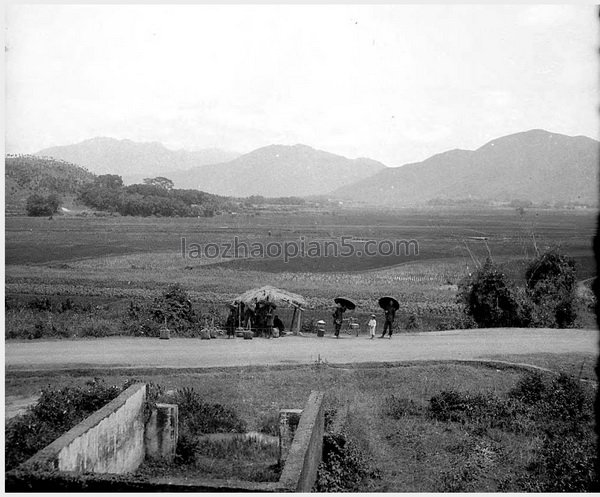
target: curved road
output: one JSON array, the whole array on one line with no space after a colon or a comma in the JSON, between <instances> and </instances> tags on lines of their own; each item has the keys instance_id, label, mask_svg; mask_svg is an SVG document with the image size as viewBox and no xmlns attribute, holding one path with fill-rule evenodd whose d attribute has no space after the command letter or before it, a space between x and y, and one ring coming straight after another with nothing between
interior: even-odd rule
<instances>
[{"instance_id":1,"label":"curved road","mask_svg":"<svg viewBox=\"0 0 600 497\"><path fill-rule=\"evenodd\" d=\"M5 342L5 371L110 367L151 367L189 368L312 363L319 359L332 363L375 362L395 362L420 360L479 359L503 354L562 353L598 353L598 330L574 330L497 328L414 333L400 333L389 339L343 336L338 340L328 336L322 338L293 336L277 339L229 340L224 338L209 340L175 338L168 340L123 337L102 339L14 341Z\"/></svg>"}]
</instances>

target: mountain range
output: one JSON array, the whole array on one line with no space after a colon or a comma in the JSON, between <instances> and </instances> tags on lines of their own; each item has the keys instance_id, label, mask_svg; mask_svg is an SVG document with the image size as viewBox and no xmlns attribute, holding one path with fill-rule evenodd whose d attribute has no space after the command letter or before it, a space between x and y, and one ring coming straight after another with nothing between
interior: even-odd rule
<instances>
[{"instance_id":1,"label":"mountain range","mask_svg":"<svg viewBox=\"0 0 600 497\"><path fill-rule=\"evenodd\" d=\"M385 169L385 164L366 158L351 159L298 144L293 146L275 145L260 148L228 162L172 173L170 177L177 186L193 187L208 192L222 195L239 196L261 195L267 197L321 195L330 193L339 188L365 179Z\"/></svg>"},{"instance_id":2,"label":"mountain range","mask_svg":"<svg viewBox=\"0 0 600 497\"><path fill-rule=\"evenodd\" d=\"M534 203L563 203L572 202L596 205L598 197L599 142L584 136L572 137L540 130L531 130L498 138L473 151L463 150L453 150L433 156L424 161L395 168L388 168L359 183L340 188L332 194L339 198L391 206L412 205L425 203L435 199L444 200L478 200L495 201L528 200Z\"/></svg>"},{"instance_id":3,"label":"mountain range","mask_svg":"<svg viewBox=\"0 0 600 497\"><path fill-rule=\"evenodd\" d=\"M141 143L125 139L121 140L104 137L96 137L76 144L47 148L39 151L34 155L60 159L83 166L93 173L98 174L120 174L126 184L142 182L143 178L159 176L168 176L171 171L191 168L204 165L227 161L240 155L236 153L213 148L194 151L178 150L174 151L157 142Z\"/></svg>"},{"instance_id":4,"label":"mountain range","mask_svg":"<svg viewBox=\"0 0 600 497\"><path fill-rule=\"evenodd\" d=\"M355 201L373 205L396 206L423 204L433 201L482 200L489 202L504 202L514 200L528 200L535 203L557 203L574 202L596 205L598 197L599 142L584 136L573 137L541 130L531 130L494 139L475 150L453 150L435 155L423 161L393 168L367 158L351 159L302 145L270 145L239 156L218 150L193 152L169 150L159 143L143 143L107 138L96 138L74 145L41 150L37 155L51 156L81 165L98 174L120 174L126 183L153 176L167 176L179 188L192 188L221 195L238 196L262 195L266 197L324 195L334 199Z\"/></svg>"}]
</instances>

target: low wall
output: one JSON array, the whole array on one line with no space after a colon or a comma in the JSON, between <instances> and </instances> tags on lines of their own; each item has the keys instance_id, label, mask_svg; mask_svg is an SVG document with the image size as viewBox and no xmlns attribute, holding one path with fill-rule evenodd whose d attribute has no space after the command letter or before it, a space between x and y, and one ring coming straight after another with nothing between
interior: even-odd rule
<instances>
[{"instance_id":1,"label":"low wall","mask_svg":"<svg viewBox=\"0 0 600 497\"><path fill-rule=\"evenodd\" d=\"M190 478L150 478L127 474L113 474L134 471L144 458L144 431L143 416L146 390L143 383L129 388L117 398L14 470L6 474L6 491L50 492L71 492L75 491L102 492L132 491L141 492L259 492L263 493L298 492L310 492L316 480L318 466L321 461L324 426L323 392L312 392L304 408L279 481L259 483L237 480ZM110 466L109 460L118 451L129 456L126 462L118 455L118 467ZM77 450L87 451L84 456L77 456ZM85 471L111 474L81 474ZM119 440L119 433L123 436L123 440Z\"/></svg>"},{"instance_id":2,"label":"low wall","mask_svg":"<svg viewBox=\"0 0 600 497\"><path fill-rule=\"evenodd\" d=\"M120 474L136 470L145 457L144 434L144 409L146 394L146 384L135 384L124 391L115 399L100 409L36 454L22 465L22 469L53 470L79 472L110 473Z\"/></svg>"},{"instance_id":3,"label":"low wall","mask_svg":"<svg viewBox=\"0 0 600 497\"><path fill-rule=\"evenodd\" d=\"M324 429L324 411L323 402L324 392L312 392L303 411L279 481L280 491L297 492L310 492L316 480L318 467L322 457L322 453Z\"/></svg>"}]
</instances>

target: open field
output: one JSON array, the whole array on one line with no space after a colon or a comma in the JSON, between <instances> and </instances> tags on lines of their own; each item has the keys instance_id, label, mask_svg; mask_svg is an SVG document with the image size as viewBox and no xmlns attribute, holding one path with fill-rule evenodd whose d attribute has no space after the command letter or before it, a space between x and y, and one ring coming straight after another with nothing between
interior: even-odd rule
<instances>
[{"instance_id":1,"label":"open field","mask_svg":"<svg viewBox=\"0 0 600 497\"><path fill-rule=\"evenodd\" d=\"M97 374L90 370L48 373L36 372L7 372L7 394L26 395L43 386L81 385L94 376L99 376L108 384L118 385L131 378L162 385L165 389L190 388L202 393L203 402L220 403L233 408L248 425L248 430L259 430L275 416L279 408L301 407L312 390L325 391L326 408L346 412L349 434L371 457L372 465L380 470L380 478L365 481L359 490L390 492L413 491L523 491L515 477L527 474L528 464L538 459L545 443L543 437L531 431L537 426L525 418L513 421L514 428L486 425L484 421L467 423L442 421L431 417L429 413L431 398L445 391L453 391L463 395L481 395L485 398L505 398L524 376L525 369L497 364L434 361L397 364L367 364L341 365L318 363L303 365L220 368L215 369L173 370L150 369L135 371L102 369ZM583 359L591 362L594 356L586 354L553 354L556 365L576 364ZM581 446L593 442L593 432L590 424L580 427L584 436ZM472 467L476 456L485 456L485 465ZM589 400L594 393L594 386L583 385ZM534 364L538 362L537 354L531 354L526 360ZM530 423L521 430L517 422ZM549 357L538 358L547 366ZM467 474L462 473L463 468L471 468ZM546 375L548 382L556 376Z\"/></svg>"},{"instance_id":2,"label":"open field","mask_svg":"<svg viewBox=\"0 0 600 497\"><path fill-rule=\"evenodd\" d=\"M400 301L398 320L401 329L413 315L418 317L424 330L449 329L460 313L456 301L457 284L490 254L499 262L507 262L506 271L517 280L522 277L528 258L534 254L534 244L540 250L557 245L577 261L579 280L590 279L596 272L591 243L595 228L595 211L527 211L522 215L511 209L471 211L459 210L405 210L391 212L368 212L344 211L313 214L226 215L213 218L97 218L57 217L53 220L34 218L6 218L6 259L7 331L9 337L37 336L34 327L56 327L56 336L108 336L122 333L122 318L131 300L150 301L160 295L168 285L177 282L187 290L198 310L203 313L208 306L216 306L224 319L227 303L248 289L269 284L303 295L307 301L306 321L328 319L334 296L346 295L359 305L354 315L362 323L370 312L379 312L376 299L390 293ZM350 237L355 251L364 249L364 241L413 240L418 242L418 255L387 255L339 257L297 257L285 262L283 257L249 257L242 247L237 259L226 253L211 258L193 253L193 246L204 248L210 243L221 245L231 243L238 237L239 244L260 245L308 242L342 244L341 236ZM41 296L60 301L68 298L97 308L92 314L70 313L52 316L22 308ZM593 317L584 307L578 327L594 327ZM278 312L287 325L291 319L291 311L282 307Z\"/></svg>"},{"instance_id":3,"label":"open field","mask_svg":"<svg viewBox=\"0 0 600 497\"><path fill-rule=\"evenodd\" d=\"M590 265L591 241L595 231L596 211L528 211L523 216L511 209L495 209L475 211L451 210L406 210L391 212L346 212L311 215L220 216L216 218L94 218L58 217L50 221L43 218L6 218L6 264L37 264L140 253L169 252L181 257L181 238L185 236L187 244L232 241L235 235L241 241L254 242L284 241L338 239L344 236L359 240L417 240L420 254L411 260L448 259L470 257L466 247L477 257L485 257L488 253L484 243L471 237L486 237L492 256L527 257L534 253L533 240L541 248L559 244L574 257L586 262L581 267L586 274L595 269ZM248 262L258 270L279 271L330 271L327 258L321 265L315 258L299 257L284 267L276 256L260 260ZM380 256L376 257L349 257L349 262L334 269L342 272L387 267L407 261L406 256ZM199 260L187 256L187 265L194 265ZM264 260L276 264L272 269Z\"/></svg>"}]
</instances>

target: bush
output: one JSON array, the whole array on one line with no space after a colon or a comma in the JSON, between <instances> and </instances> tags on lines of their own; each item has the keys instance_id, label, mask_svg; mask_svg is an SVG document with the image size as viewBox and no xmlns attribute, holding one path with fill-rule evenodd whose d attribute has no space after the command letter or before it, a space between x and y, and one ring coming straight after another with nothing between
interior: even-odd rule
<instances>
[{"instance_id":1,"label":"bush","mask_svg":"<svg viewBox=\"0 0 600 497\"><path fill-rule=\"evenodd\" d=\"M260 424L259 432L273 436L279 436L279 417L278 413L270 413L263 417Z\"/></svg>"},{"instance_id":2,"label":"bush","mask_svg":"<svg viewBox=\"0 0 600 497\"><path fill-rule=\"evenodd\" d=\"M176 392L174 401L179 407L179 416L180 432L186 433L194 436L199 434L233 432L242 433L246 431L246 424L232 408L218 404L211 404L203 402L200 395L191 388L185 388Z\"/></svg>"},{"instance_id":3,"label":"bush","mask_svg":"<svg viewBox=\"0 0 600 497\"><path fill-rule=\"evenodd\" d=\"M421 408L412 400L391 395L384 397L382 405L382 410L383 414L394 419L402 419L404 416L420 414Z\"/></svg>"},{"instance_id":4,"label":"bush","mask_svg":"<svg viewBox=\"0 0 600 497\"><path fill-rule=\"evenodd\" d=\"M500 267L494 263L488 258L482 267L470 276L459 283L459 289L457 299L459 303L463 304L468 315L472 317L479 327L500 327L523 326L522 307L517 299L514 286Z\"/></svg>"},{"instance_id":5,"label":"bush","mask_svg":"<svg viewBox=\"0 0 600 497\"><path fill-rule=\"evenodd\" d=\"M343 434L325 434L323 441L323 457L318 469L317 480L313 488L315 492L330 492L357 491L361 482L368 478L380 478L379 470L371 468L371 460L354 440Z\"/></svg>"},{"instance_id":6,"label":"bush","mask_svg":"<svg viewBox=\"0 0 600 497\"><path fill-rule=\"evenodd\" d=\"M562 374L548 382L538 373L530 373L521 379L509 393L507 399L477 394L465 394L454 391L443 391L430 399L429 413L436 419L446 422L460 422L478 435L485 434L489 428L499 428L516 433L524 433L541 441L541 447L534 455L533 461L525 468L523 473L506 479L499 483L503 491L581 492L594 490L596 483L595 465L597 456L592 435L593 429L592 420L592 394L584 389L581 382L572 377ZM452 472L444 482L446 491L464 491L470 489L469 485L475 476L471 466L467 465L458 472Z\"/></svg>"},{"instance_id":7,"label":"bush","mask_svg":"<svg viewBox=\"0 0 600 497\"><path fill-rule=\"evenodd\" d=\"M123 322L124 331L135 336L143 336L156 337L160 335L160 329L166 325L172 332L181 336L198 336L201 328L200 322L201 316L193 310L191 301L186 291L179 284L169 285L166 290L149 305L135 301L130 301L127 317Z\"/></svg>"},{"instance_id":8,"label":"bush","mask_svg":"<svg viewBox=\"0 0 600 497\"><path fill-rule=\"evenodd\" d=\"M60 200L56 194L51 194L47 196L43 196L38 194L31 194L26 201L26 209L28 216L50 216L56 213L60 205Z\"/></svg>"},{"instance_id":9,"label":"bush","mask_svg":"<svg viewBox=\"0 0 600 497\"><path fill-rule=\"evenodd\" d=\"M422 323L420 319L416 314L411 314L413 315L410 315L407 321L406 328L408 330L417 330L422 328Z\"/></svg>"},{"instance_id":10,"label":"bush","mask_svg":"<svg viewBox=\"0 0 600 497\"><path fill-rule=\"evenodd\" d=\"M547 396L547 387L540 372L533 372L522 377L509 393L509 397L520 401L528 405L535 405Z\"/></svg>"},{"instance_id":11,"label":"bush","mask_svg":"<svg viewBox=\"0 0 600 497\"><path fill-rule=\"evenodd\" d=\"M5 429L5 452L6 470L10 470L20 464L97 410L118 396L129 384L127 383L121 387L115 386L108 386L98 379L89 382L83 387L65 387L60 389L48 388L44 389L38 402L27 410L26 414L8 420Z\"/></svg>"},{"instance_id":12,"label":"bush","mask_svg":"<svg viewBox=\"0 0 600 497\"><path fill-rule=\"evenodd\" d=\"M576 265L574 259L562 254L556 248L546 252L531 262L526 271L527 294L531 303L531 318L534 326L555 327L563 328L572 326L575 322L577 316L576 311Z\"/></svg>"},{"instance_id":13,"label":"bush","mask_svg":"<svg viewBox=\"0 0 600 497\"><path fill-rule=\"evenodd\" d=\"M199 336L201 327L201 315L195 312L187 292L179 284L169 285L166 290L149 305L136 301L130 301L127 317L123 322L123 330L135 336L159 337L161 328L166 325L171 331L181 336Z\"/></svg>"}]
</instances>

